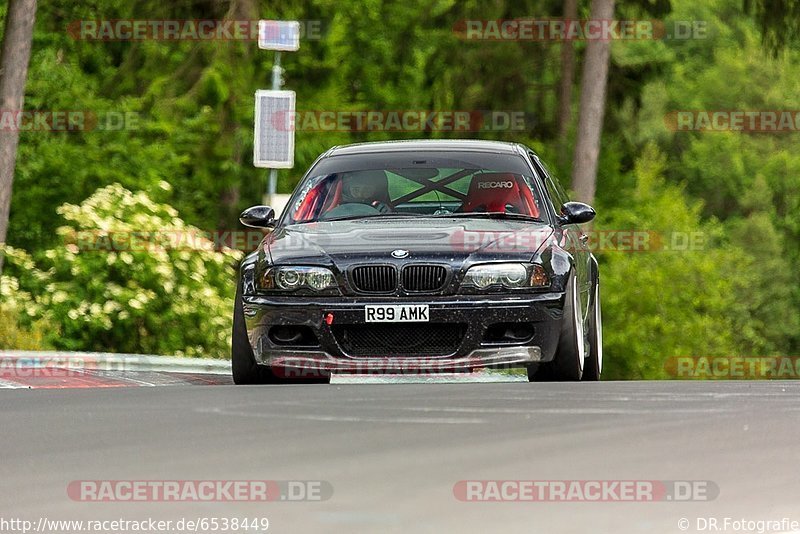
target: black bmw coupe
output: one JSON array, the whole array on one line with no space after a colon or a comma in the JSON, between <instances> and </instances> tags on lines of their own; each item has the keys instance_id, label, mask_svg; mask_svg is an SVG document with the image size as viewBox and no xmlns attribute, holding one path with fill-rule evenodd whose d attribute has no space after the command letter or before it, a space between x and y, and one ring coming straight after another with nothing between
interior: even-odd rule
<instances>
[{"instance_id":1,"label":"black bmw coupe","mask_svg":"<svg viewBox=\"0 0 800 534\"><path fill-rule=\"evenodd\" d=\"M280 218L267 206L254 206L241 214L243 225L268 231L260 246L242 261L235 302L232 347L233 379L238 384L329 381L331 373L450 373L485 368L525 367L530 380L599 380L602 367L602 337L598 265L578 225L591 221L596 212L586 204L570 201L535 153L521 144L480 141L406 141L358 144L332 148L317 159L300 182Z\"/></svg>"}]
</instances>

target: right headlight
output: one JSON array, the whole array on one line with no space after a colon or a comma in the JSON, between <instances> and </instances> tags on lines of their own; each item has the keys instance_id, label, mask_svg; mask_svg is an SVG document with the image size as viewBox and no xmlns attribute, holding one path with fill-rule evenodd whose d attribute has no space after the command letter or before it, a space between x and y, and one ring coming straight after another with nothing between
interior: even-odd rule
<instances>
[{"instance_id":1,"label":"right headlight","mask_svg":"<svg viewBox=\"0 0 800 534\"><path fill-rule=\"evenodd\" d=\"M462 287L471 288L482 290L501 287L506 289L543 288L549 287L550 281L543 267L538 264L510 263L497 263L493 264L481 264L473 266L468 270L462 283Z\"/></svg>"},{"instance_id":2,"label":"right headlight","mask_svg":"<svg viewBox=\"0 0 800 534\"><path fill-rule=\"evenodd\" d=\"M303 289L311 290L315 292L325 292L336 291L336 280L331 270L323 267L301 266L268 267L258 278L258 289L269 291L288 292Z\"/></svg>"}]
</instances>

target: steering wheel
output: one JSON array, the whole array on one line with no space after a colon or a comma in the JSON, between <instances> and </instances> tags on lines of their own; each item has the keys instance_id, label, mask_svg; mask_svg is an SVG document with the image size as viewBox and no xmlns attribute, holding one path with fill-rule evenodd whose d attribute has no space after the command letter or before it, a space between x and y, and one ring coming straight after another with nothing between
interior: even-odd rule
<instances>
[{"instance_id":1,"label":"steering wheel","mask_svg":"<svg viewBox=\"0 0 800 534\"><path fill-rule=\"evenodd\" d=\"M376 209L379 213L384 214L391 213L392 209L389 205L379 200L375 200L369 205Z\"/></svg>"}]
</instances>

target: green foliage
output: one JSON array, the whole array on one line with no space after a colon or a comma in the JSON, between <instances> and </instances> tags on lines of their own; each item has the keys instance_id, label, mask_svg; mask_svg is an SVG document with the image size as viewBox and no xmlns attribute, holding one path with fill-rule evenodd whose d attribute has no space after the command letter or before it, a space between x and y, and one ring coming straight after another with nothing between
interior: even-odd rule
<instances>
[{"instance_id":1,"label":"green foliage","mask_svg":"<svg viewBox=\"0 0 800 534\"><path fill-rule=\"evenodd\" d=\"M773 54L777 54L781 49L791 44L796 44L800 36L800 2L796 0L744 0L745 9L753 13L762 30L764 44Z\"/></svg>"},{"instance_id":2,"label":"green foliage","mask_svg":"<svg viewBox=\"0 0 800 534\"><path fill-rule=\"evenodd\" d=\"M651 144L643 152L634 170L635 186L628 196L638 209L632 210L626 206L604 209L599 230L628 230L652 232L652 250L600 252L599 258L601 271L606 364L604 371L609 378L667 378L664 364L672 356L724 356L738 353L734 330L740 281L732 276L742 252L720 242L722 228L715 221L701 222L701 204L688 199L680 187L666 183L663 177L667 159ZM686 246L692 236L696 236L696 246Z\"/></svg>"},{"instance_id":3,"label":"green foliage","mask_svg":"<svg viewBox=\"0 0 800 534\"><path fill-rule=\"evenodd\" d=\"M11 289L22 288L29 297L17 306L27 305L28 314L56 327L45 338L55 349L88 350L222 357L228 353L231 322L234 265L241 253L225 249L218 252L202 231L183 222L172 207L154 202L144 193L133 193L117 183L100 189L79 205L65 204L58 210L68 224L59 228L57 247L36 253L34 258L10 247L7 258L13 278L4 281Z\"/></svg>"},{"instance_id":4,"label":"green foliage","mask_svg":"<svg viewBox=\"0 0 800 534\"><path fill-rule=\"evenodd\" d=\"M703 201L703 217L720 219L728 242L743 252L744 257L729 258L728 263L738 262L737 278L748 280L737 292L740 308L745 308L746 317L737 316L735 331L739 340L737 354L793 355L800 351L800 287L794 266L800 261L800 157L797 151L797 132L749 133L734 131L700 132L676 132L668 130L664 118L667 112L681 110L794 110L800 108L800 81L794 74L800 53L792 48L778 57L771 57L763 50L754 22L732 15L730 2L718 0L711 3L675 2L673 17L686 20L706 20L710 31L707 43L697 42L685 47L678 43L670 43L677 58L664 73L670 84L660 80L647 83L643 90L643 102L636 132L637 143L657 142L670 158L666 173L671 181L683 183L688 194Z\"/></svg>"}]
</instances>

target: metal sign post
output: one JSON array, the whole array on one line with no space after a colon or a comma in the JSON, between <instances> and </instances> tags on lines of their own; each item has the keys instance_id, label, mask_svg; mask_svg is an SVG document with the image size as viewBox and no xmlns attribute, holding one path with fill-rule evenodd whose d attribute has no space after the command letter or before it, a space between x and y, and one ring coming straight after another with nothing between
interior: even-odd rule
<instances>
[{"instance_id":1,"label":"metal sign post","mask_svg":"<svg viewBox=\"0 0 800 534\"><path fill-rule=\"evenodd\" d=\"M272 71L272 90L276 91L280 90L283 84L281 62L281 52L276 50L274 54L274 59ZM273 204L272 200L276 194L277 184L277 169L275 168L270 169L267 193L270 205Z\"/></svg>"},{"instance_id":2,"label":"metal sign post","mask_svg":"<svg viewBox=\"0 0 800 534\"><path fill-rule=\"evenodd\" d=\"M291 91L282 91L283 81L282 76L281 51L295 51L299 49L300 26L298 21L275 21L261 20L259 24L259 48L275 51L272 73L272 91L256 91L254 159L255 167L270 168L265 204L272 205L277 188L277 168L293 168L294 148L294 129L291 123L293 119L295 106L295 93Z\"/></svg>"}]
</instances>

